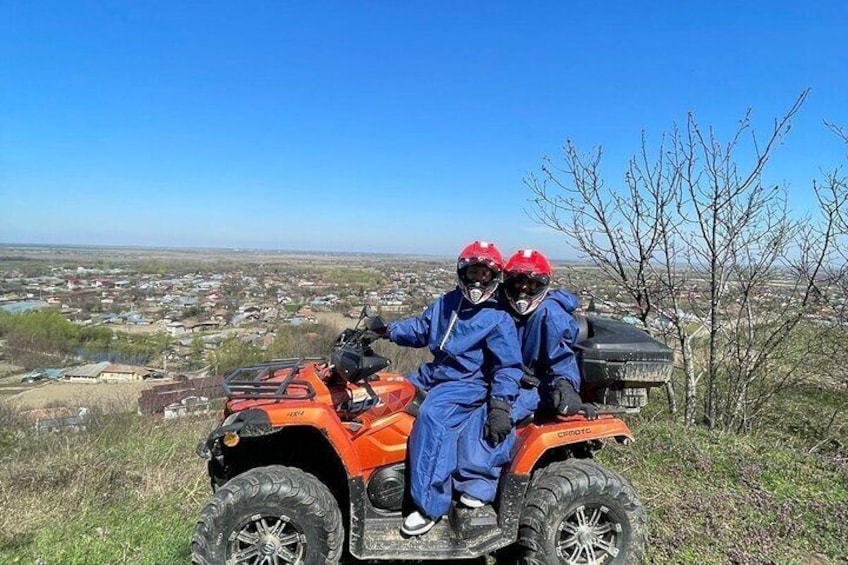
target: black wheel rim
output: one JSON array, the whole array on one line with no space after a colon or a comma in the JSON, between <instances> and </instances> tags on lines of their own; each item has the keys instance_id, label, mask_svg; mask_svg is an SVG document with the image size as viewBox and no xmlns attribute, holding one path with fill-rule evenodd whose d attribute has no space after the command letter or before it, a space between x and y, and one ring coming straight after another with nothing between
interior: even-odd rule
<instances>
[{"instance_id":1,"label":"black wheel rim","mask_svg":"<svg viewBox=\"0 0 848 565\"><path fill-rule=\"evenodd\" d=\"M254 515L239 529L233 531L229 538L227 565L289 565L304 564L307 545L306 536L285 516L274 517Z\"/></svg>"},{"instance_id":2,"label":"black wheel rim","mask_svg":"<svg viewBox=\"0 0 848 565\"><path fill-rule=\"evenodd\" d=\"M620 520L606 506L585 504L576 508L563 519L559 526L556 544L557 556L562 563L570 565L599 565L611 563L619 553L623 528Z\"/></svg>"}]
</instances>

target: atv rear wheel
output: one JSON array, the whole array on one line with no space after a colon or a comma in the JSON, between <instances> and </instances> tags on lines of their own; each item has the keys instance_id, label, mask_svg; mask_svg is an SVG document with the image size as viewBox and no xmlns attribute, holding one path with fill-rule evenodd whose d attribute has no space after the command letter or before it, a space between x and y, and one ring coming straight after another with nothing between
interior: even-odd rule
<instances>
[{"instance_id":1,"label":"atv rear wheel","mask_svg":"<svg viewBox=\"0 0 848 565\"><path fill-rule=\"evenodd\" d=\"M225 564L230 565L259 563L273 565L337 564L340 558L344 536L341 514L337 504L327 488L317 478L298 469L280 466L270 466L253 469L233 478L218 490L202 511L192 538L192 563L198 565Z\"/></svg>"},{"instance_id":2,"label":"atv rear wheel","mask_svg":"<svg viewBox=\"0 0 848 565\"><path fill-rule=\"evenodd\" d=\"M572 459L551 464L532 482L521 516L517 549L522 563L537 565L614 565L643 563L646 542L646 515L631 485L620 475L590 460Z\"/></svg>"}]
</instances>

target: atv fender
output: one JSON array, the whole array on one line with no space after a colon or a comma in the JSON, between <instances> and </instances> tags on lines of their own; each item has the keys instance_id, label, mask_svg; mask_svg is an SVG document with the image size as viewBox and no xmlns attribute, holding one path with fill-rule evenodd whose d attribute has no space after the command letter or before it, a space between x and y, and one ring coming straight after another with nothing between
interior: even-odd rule
<instances>
[{"instance_id":1,"label":"atv fender","mask_svg":"<svg viewBox=\"0 0 848 565\"><path fill-rule=\"evenodd\" d=\"M560 418L556 422L539 426L534 424L519 429L516 449L509 472L520 475L529 475L539 459L546 451L562 446L609 438L615 438L618 442L633 441L633 434L625 423L611 415L601 415L595 420L589 420L582 416L575 416Z\"/></svg>"},{"instance_id":2,"label":"atv fender","mask_svg":"<svg viewBox=\"0 0 848 565\"><path fill-rule=\"evenodd\" d=\"M272 423L275 427L280 426L307 426L315 428L325 436L337 454L349 477L362 475L362 467L359 456L353 446L349 432L336 413L330 406L308 402L304 402L299 406L294 404L287 410L278 413L274 413L272 417L280 417L282 421L276 422L272 419Z\"/></svg>"},{"instance_id":3,"label":"atv fender","mask_svg":"<svg viewBox=\"0 0 848 565\"><path fill-rule=\"evenodd\" d=\"M311 428L316 430L327 439L330 446L336 453L348 477L358 476L362 474L362 466L358 455L351 442L350 435L336 413L328 406L311 402L302 403L293 403L284 410L280 411L278 405L273 405L276 410L265 410L260 406L241 413L239 420L231 424L220 426L210 434L207 444L210 448L216 439L222 437L226 431L232 431L243 437L271 436L287 428ZM204 456L199 445L198 453ZM250 418L245 418L245 413L250 413ZM263 426L257 426L257 422L262 422Z\"/></svg>"}]
</instances>

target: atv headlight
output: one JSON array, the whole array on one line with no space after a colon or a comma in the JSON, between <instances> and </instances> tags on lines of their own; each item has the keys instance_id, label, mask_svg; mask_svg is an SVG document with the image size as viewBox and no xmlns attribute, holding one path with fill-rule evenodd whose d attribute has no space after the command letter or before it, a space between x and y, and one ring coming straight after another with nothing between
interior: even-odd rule
<instances>
[{"instance_id":1,"label":"atv headlight","mask_svg":"<svg viewBox=\"0 0 848 565\"><path fill-rule=\"evenodd\" d=\"M222 438L222 442L226 447L230 448L234 447L239 443L240 439L239 435L234 431L227 431Z\"/></svg>"}]
</instances>

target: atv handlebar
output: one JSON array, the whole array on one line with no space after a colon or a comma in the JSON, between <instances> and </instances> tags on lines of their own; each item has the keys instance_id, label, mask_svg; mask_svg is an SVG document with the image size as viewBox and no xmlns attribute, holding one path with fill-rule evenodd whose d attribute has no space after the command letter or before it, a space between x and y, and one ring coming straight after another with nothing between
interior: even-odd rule
<instances>
[{"instance_id":1,"label":"atv handlebar","mask_svg":"<svg viewBox=\"0 0 848 565\"><path fill-rule=\"evenodd\" d=\"M385 336L386 325L379 316L372 316L370 306L365 306L355 327L343 330L336 340L335 347L330 357L330 366L334 374L350 382L357 383L361 381L366 382L368 377L390 365L390 360L375 353L370 347L371 343Z\"/></svg>"}]
</instances>

